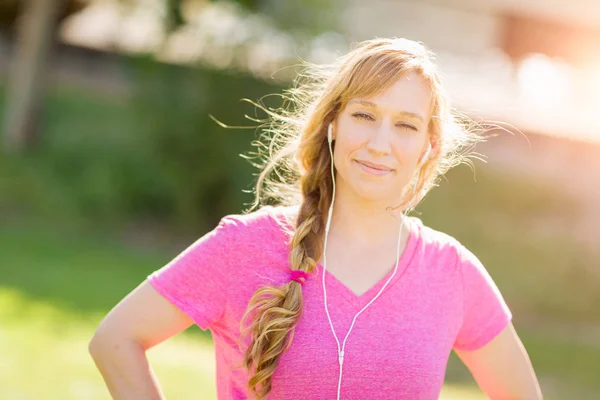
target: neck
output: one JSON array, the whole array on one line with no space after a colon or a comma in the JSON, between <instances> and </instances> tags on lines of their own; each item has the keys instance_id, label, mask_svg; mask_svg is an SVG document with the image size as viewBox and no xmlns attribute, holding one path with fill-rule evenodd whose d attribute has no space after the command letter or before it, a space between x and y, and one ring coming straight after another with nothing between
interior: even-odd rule
<instances>
[{"instance_id":1,"label":"neck","mask_svg":"<svg viewBox=\"0 0 600 400\"><path fill-rule=\"evenodd\" d=\"M401 222L404 217L399 209L394 216L385 209L393 204L385 204L381 202L367 202L351 194L344 191L337 191L335 201L331 223L330 233L340 239L347 243L355 243L363 245L373 245L374 247L388 243L394 243L397 241ZM403 227L403 232L408 232L409 228L406 220Z\"/></svg>"}]
</instances>

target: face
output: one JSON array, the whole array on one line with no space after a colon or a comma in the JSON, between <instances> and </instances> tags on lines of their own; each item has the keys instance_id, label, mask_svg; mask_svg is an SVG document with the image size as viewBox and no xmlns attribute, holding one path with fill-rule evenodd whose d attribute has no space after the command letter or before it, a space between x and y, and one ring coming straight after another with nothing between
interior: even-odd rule
<instances>
[{"instance_id":1,"label":"face","mask_svg":"<svg viewBox=\"0 0 600 400\"><path fill-rule=\"evenodd\" d=\"M385 91L372 98L357 98L350 100L345 108L341 111L333 125L333 137L335 141L334 162L337 170L336 185L339 189L339 194L356 196L361 201L380 203L384 206L395 206L402 201L402 192L415 172L421 157L427 149L428 141L428 128L431 111L431 94L424 79L415 73L408 73L400 78L397 82Z\"/></svg>"}]
</instances>

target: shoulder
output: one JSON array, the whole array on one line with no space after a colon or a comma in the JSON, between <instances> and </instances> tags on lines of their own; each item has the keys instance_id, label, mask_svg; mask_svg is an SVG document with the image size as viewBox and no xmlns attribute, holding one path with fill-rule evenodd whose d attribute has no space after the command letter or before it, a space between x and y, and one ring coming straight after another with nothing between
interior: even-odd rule
<instances>
[{"instance_id":1,"label":"shoulder","mask_svg":"<svg viewBox=\"0 0 600 400\"><path fill-rule=\"evenodd\" d=\"M270 213L271 206L265 206L251 212L239 213L233 213L223 216L219 224L224 226L232 230L238 230L241 232L246 232L249 230L264 230L269 228L272 223Z\"/></svg>"},{"instance_id":2,"label":"shoulder","mask_svg":"<svg viewBox=\"0 0 600 400\"><path fill-rule=\"evenodd\" d=\"M417 218L420 224L421 242L421 250L426 266L423 270L428 272L431 280L441 279L446 283L456 284L455 288L461 288L464 296L482 296L481 301L490 293L499 298L499 291L487 268L475 252L452 235L430 227L426 226Z\"/></svg>"},{"instance_id":3,"label":"shoulder","mask_svg":"<svg viewBox=\"0 0 600 400\"><path fill-rule=\"evenodd\" d=\"M414 230L419 237L422 251L427 255L443 256L452 256L456 257L464 246L454 237L447 233L426 225L419 217L410 217L411 219L418 228Z\"/></svg>"},{"instance_id":4,"label":"shoulder","mask_svg":"<svg viewBox=\"0 0 600 400\"><path fill-rule=\"evenodd\" d=\"M453 270L457 272L461 275L465 273L469 274L469 270L476 270L476 272L483 275L487 274L486 269L476 254L463 243L455 237L450 234L431 227L426 225L418 218L412 217L418 226L418 233L420 237L420 252L430 265L436 265L445 271Z\"/></svg>"},{"instance_id":5,"label":"shoulder","mask_svg":"<svg viewBox=\"0 0 600 400\"><path fill-rule=\"evenodd\" d=\"M285 233L293 229L292 224L293 214L294 208L285 206L273 206L267 205L253 211L244 213L236 213L225 215L220 221L217 229L223 230L236 246L261 247L263 250L270 247L270 244L279 245L285 242Z\"/></svg>"},{"instance_id":6,"label":"shoulder","mask_svg":"<svg viewBox=\"0 0 600 400\"><path fill-rule=\"evenodd\" d=\"M461 275L469 276L474 274L483 276L490 280L488 271L474 251L466 246L465 244L449 234L424 225L421 223L422 240L425 253L431 254L446 261L445 264L454 265Z\"/></svg>"},{"instance_id":7,"label":"shoulder","mask_svg":"<svg viewBox=\"0 0 600 400\"><path fill-rule=\"evenodd\" d=\"M292 222L293 214L297 206L275 206L267 205L253 211L241 213L234 213L226 215L222 218L220 224L222 224L235 227L242 230L267 230L279 225Z\"/></svg>"}]
</instances>

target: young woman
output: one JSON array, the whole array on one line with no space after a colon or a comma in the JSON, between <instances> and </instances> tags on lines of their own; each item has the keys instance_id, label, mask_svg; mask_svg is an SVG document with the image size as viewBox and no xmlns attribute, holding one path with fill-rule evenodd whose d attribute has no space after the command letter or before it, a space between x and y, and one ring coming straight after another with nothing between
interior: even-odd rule
<instances>
[{"instance_id":1,"label":"young woman","mask_svg":"<svg viewBox=\"0 0 600 400\"><path fill-rule=\"evenodd\" d=\"M459 123L450 108L430 53L421 43L395 38L364 41L333 65L313 67L288 93L294 110L268 111L272 118L269 158L258 180L254 211L223 217L220 223L167 265L154 272L105 317L89 345L91 353L114 399L164 399L144 352L194 324L212 331L216 351L218 399L438 399L449 355L453 349L469 369L482 390L492 399L541 399L541 392L528 356L511 323L512 314L480 260L453 237L424 225L418 217L407 216L447 170L467 160L468 148L482 138ZM276 197L279 205L258 207ZM269 181L274 169L283 181Z\"/></svg>"}]
</instances>

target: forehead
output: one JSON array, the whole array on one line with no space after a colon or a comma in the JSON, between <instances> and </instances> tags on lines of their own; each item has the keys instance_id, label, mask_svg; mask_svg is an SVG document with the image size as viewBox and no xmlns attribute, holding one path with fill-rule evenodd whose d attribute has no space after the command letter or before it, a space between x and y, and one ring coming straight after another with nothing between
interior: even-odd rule
<instances>
[{"instance_id":1,"label":"forehead","mask_svg":"<svg viewBox=\"0 0 600 400\"><path fill-rule=\"evenodd\" d=\"M359 105L367 107L380 109L381 111L395 113L409 113L422 115L425 120L430 115L432 103L431 100L431 91L427 82L423 77L416 73L412 72L403 75L389 87L383 90L376 95L369 97L357 97L352 99L348 102L348 106L355 105Z\"/></svg>"}]
</instances>

